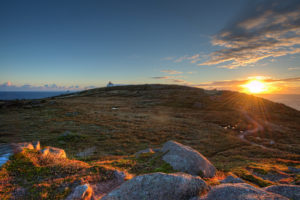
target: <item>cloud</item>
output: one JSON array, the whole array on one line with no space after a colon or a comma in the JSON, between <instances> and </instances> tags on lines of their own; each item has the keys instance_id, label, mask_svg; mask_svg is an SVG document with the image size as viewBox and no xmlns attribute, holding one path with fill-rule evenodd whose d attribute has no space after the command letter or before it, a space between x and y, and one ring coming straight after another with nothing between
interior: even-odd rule
<instances>
[{"instance_id":1,"label":"cloud","mask_svg":"<svg viewBox=\"0 0 300 200\"><path fill-rule=\"evenodd\" d=\"M186 55L182 57L180 57L173 61L176 63L183 62L181 61L188 60L192 63L196 63L196 62L201 60L201 56L200 54L196 54L191 56Z\"/></svg>"},{"instance_id":2,"label":"cloud","mask_svg":"<svg viewBox=\"0 0 300 200\"><path fill-rule=\"evenodd\" d=\"M0 84L0 91L61 91L74 90L76 91L86 89L90 89L95 87L96 86L81 87L77 85L75 86L59 86L55 84L45 84L41 86L34 86L29 84L19 85L15 85L10 82L5 82L7 83Z\"/></svg>"},{"instance_id":3,"label":"cloud","mask_svg":"<svg viewBox=\"0 0 300 200\"><path fill-rule=\"evenodd\" d=\"M191 85L194 83L190 82L186 81L186 80L180 78L182 78L185 76L163 76L161 77L151 77L154 79L167 80L177 84L187 85Z\"/></svg>"},{"instance_id":4,"label":"cloud","mask_svg":"<svg viewBox=\"0 0 300 200\"><path fill-rule=\"evenodd\" d=\"M169 79L171 77L167 76L164 76L160 77L151 77L154 79Z\"/></svg>"},{"instance_id":5,"label":"cloud","mask_svg":"<svg viewBox=\"0 0 300 200\"><path fill-rule=\"evenodd\" d=\"M293 71L300 70L300 67L289 67L288 69L289 71Z\"/></svg>"},{"instance_id":6,"label":"cloud","mask_svg":"<svg viewBox=\"0 0 300 200\"><path fill-rule=\"evenodd\" d=\"M217 65L222 64L224 68L236 68L253 64L265 58L271 58L300 53L300 0L272 0L266 0L264 1L258 1L261 3L254 3L252 0L248 6L248 12L243 16L239 16L239 19L229 26L213 37L212 42L213 45L222 47L221 49L211 53L208 59L204 62L197 64L200 65Z\"/></svg>"},{"instance_id":7,"label":"cloud","mask_svg":"<svg viewBox=\"0 0 300 200\"><path fill-rule=\"evenodd\" d=\"M169 57L165 57L161 59L163 60L167 60L165 61L173 60L175 58L170 56Z\"/></svg>"},{"instance_id":8,"label":"cloud","mask_svg":"<svg viewBox=\"0 0 300 200\"><path fill-rule=\"evenodd\" d=\"M163 70L160 72L162 72L173 75L176 74L180 74L183 72L172 70Z\"/></svg>"}]
</instances>

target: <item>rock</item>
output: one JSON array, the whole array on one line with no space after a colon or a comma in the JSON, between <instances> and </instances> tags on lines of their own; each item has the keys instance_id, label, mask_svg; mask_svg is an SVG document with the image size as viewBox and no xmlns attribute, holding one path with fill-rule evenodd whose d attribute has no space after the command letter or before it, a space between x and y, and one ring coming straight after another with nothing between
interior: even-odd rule
<instances>
[{"instance_id":1,"label":"rock","mask_svg":"<svg viewBox=\"0 0 300 200\"><path fill-rule=\"evenodd\" d=\"M65 116L70 117L76 116L80 113L78 112L74 111L76 112L69 112L65 113Z\"/></svg>"},{"instance_id":2,"label":"rock","mask_svg":"<svg viewBox=\"0 0 300 200\"><path fill-rule=\"evenodd\" d=\"M92 196L93 192L93 190L90 186L89 184L83 184L85 185L80 185L76 187L73 191L66 199L67 200L90 200Z\"/></svg>"},{"instance_id":3,"label":"rock","mask_svg":"<svg viewBox=\"0 0 300 200\"><path fill-rule=\"evenodd\" d=\"M59 137L57 139L60 141L58 142L64 141L62 142L77 141L81 141L86 138L85 137L85 136L79 133L75 133L68 131L66 131L59 135Z\"/></svg>"},{"instance_id":4,"label":"rock","mask_svg":"<svg viewBox=\"0 0 300 200\"><path fill-rule=\"evenodd\" d=\"M265 188L266 191L274 193L279 194L286 197L290 199L300 199L300 186L296 185L272 185L274 186L269 186Z\"/></svg>"},{"instance_id":5,"label":"rock","mask_svg":"<svg viewBox=\"0 0 300 200\"><path fill-rule=\"evenodd\" d=\"M148 149L141 150L136 153L135 154L136 157L138 157L142 154L147 153L156 153L150 148L146 148Z\"/></svg>"},{"instance_id":6,"label":"rock","mask_svg":"<svg viewBox=\"0 0 300 200\"><path fill-rule=\"evenodd\" d=\"M26 189L22 187L17 187L12 193L13 198L10 199L23 199L26 195Z\"/></svg>"},{"instance_id":7,"label":"rock","mask_svg":"<svg viewBox=\"0 0 300 200\"><path fill-rule=\"evenodd\" d=\"M76 154L76 156L81 158L85 158L89 156L93 155L96 150L96 147L94 146L89 148L88 148Z\"/></svg>"},{"instance_id":8,"label":"rock","mask_svg":"<svg viewBox=\"0 0 300 200\"><path fill-rule=\"evenodd\" d=\"M34 145L33 147L32 143L28 142L23 142L25 143L14 143L12 144L13 152L16 153L22 152L24 149L34 149Z\"/></svg>"},{"instance_id":9,"label":"rock","mask_svg":"<svg viewBox=\"0 0 300 200\"><path fill-rule=\"evenodd\" d=\"M10 156L12 155L13 151L12 145L10 144L6 144L0 143L0 167L8 161Z\"/></svg>"},{"instance_id":10,"label":"rock","mask_svg":"<svg viewBox=\"0 0 300 200\"><path fill-rule=\"evenodd\" d=\"M277 194L267 192L264 190L255 187L245 183L241 183L231 184L227 183L229 184L221 184L213 188L212 189L207 195L201 198L198 199L201 200L288 200L288 198L282 196Z\"/></svg>"},{"instance_id":11,"label":"rock","mask_svg":"<svg viewBox=\"0 0 300 200\"><path fill-rule=\"evenodd\" d=\"M164 144L162 149L161 151L166 153L162 158L165 162L169 163L174 169L179 171L188 173L194 175L200 175L203 177L207 178L212 177L215 175L216 169L202 154L195 150L190 147L181 144L174 141L169 141Z\"/></svg>"},{"instance_id":12,"label":"rock","mask_svg":"<svg viewBox=\"0 0 300 200\"><path fill-rule=\"evenodd\" d=\"M219 182L222 183L245 183L243 180L238 177L231 175L228 176L224 179L221 181Z\"/></svg>"},{"instance_id":13,"label":"rock","mask_svg":"<svg viewBox=\"0 0 300 200\"><path fill-rule=\"evenodd\" d=\"M62 158L66 158L66 154L64 150L59 148L51 147L47 147L41 150L41 151L44 156L48 156L48 155Z\"/></svg>"},{"instance_id":14,"label":"rock","mask_svg":"<svg viewBox=\"0 0 300 200\"><path fill-rule=\"evenodd\" d=\"M181 173L168 174L162 173L153 173L134 177L130 180L124 183L118 188L114 190L101 199L104 200L165 200L170 199L175 200L188 199L192 197L200 194L208 189L208 187L204 181L199 177L195 177L187 174Z\"/></svg>"},{"instance_id":15,"label":"rock","mask_svg":"<svg viewBox=\"0 0 300 200\"><path fill-rule=\"evenodd\" d=\"M53 100L51 101L49 101L49 105L53 105L57 104L57 102Z\"/></svg>"},{"instance_id":16,"label":"rock","mask_svg":"<svg viewBox=\"0 0 300 200\"><path fill-rule=\"evenodd\" d=\"M204 104L200 102L195 102L193 105L194 109L195 108L203 109L204 108Z\"/></svg>"},{"instance_id":17,"label":"rock","mask_svg":"<svg viewBox=\"0 0 300 200\"><path fill-rule=\"evenodd\" d=\"M115 170L114 172L114 176L112 179L101 182L91 185L91 186L93 189L93 198L96 199L100 199L107 194L113 190L118 187L123 183L124 183L126 179L131 178L131 175L126 173L122 171Z\"/></svg>"},{"instance_id":18,"label":"rock","mask_svg":"<svg viewBox=\"0 0 300 200\"><path fill-rule=\"evenodd\" d=\"M34 142L32 142L32 144L34 147L34 149L39 151L40 149L40 142L38 141Z\"/></svg>"}]
</instances>

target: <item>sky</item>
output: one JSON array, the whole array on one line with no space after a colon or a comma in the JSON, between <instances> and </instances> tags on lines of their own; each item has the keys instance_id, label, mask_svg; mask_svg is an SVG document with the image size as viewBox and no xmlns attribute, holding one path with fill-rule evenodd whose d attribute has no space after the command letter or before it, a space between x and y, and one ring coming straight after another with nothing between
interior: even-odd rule
<instances>
[{"instance_id":1,"label":"sky","mask_svg":"<svg viewBox=\"0 0 300 200\"><path fill-rule=\"evenodd\" d=\"M225 89L242 91L244 85L252 79L259 79L267 86L270 93L287 93L300 94L300 0L294 0L190 0L186 1L168 0L105 1L89 0L25 0L1 0L0 8L0 91L36 91L79 90L105 86L110 81L117 84L149 84L154 83L186 85L208 89Z\"/></svg>"}]
</instances>

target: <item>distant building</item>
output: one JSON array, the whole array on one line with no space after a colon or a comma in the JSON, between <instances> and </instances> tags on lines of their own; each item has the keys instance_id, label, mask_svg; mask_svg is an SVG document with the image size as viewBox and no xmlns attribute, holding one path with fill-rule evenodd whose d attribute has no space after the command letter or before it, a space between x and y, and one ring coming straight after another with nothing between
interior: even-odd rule
<instances>
[{"instance_id":1,"label":"distant building","mask_svg":"<svg viewBox=\"0 0 300 200\"><path fill-rule=\"evenodd\" d=\"M109 83L108 82L107 87L121 86L128 86L125 84L113 84L110 80Z\"/></svg>"},{"instance_id":2,"label":"distant building","mask_svg":"<svg viewBox=\"0 0 300 200\"><path fill-rule=\"evenodd\" d=\"M107 87L113 87L114 85L110 80L109 83L108 82Z\"/></svg>"}]
</instances>

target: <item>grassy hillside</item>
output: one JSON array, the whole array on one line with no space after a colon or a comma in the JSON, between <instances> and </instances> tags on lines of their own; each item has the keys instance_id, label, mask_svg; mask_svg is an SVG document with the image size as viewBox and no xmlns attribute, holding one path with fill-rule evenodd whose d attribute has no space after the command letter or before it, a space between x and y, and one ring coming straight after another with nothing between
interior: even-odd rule
<instances>
[{"instance_id":1,"label":"grassy hillside","mask_svg":"<svg viewBox=\"0 0 300 200\"><path fill-rule=\"evenodd\" d=\"M0 139L2 143L33 141L40 140L42 145L54 146L65 149L69 157L89 162L102 160L111 160L115 165L129 167L133 167L132 162L125 157L143 149L150 147L156 148L168 140L175 140L183 144L191 146L207 157L222 172L232 171L256 183L260 183L260 176L256 176L255 170L276 171L285 171L289 165L299 165L300 157L300 112L284 105L253 96L229 91L212 91L176 85L135 85L93 89L74 94L56 97L38 101L24 101L2 102L0 112ZM244 141L238 137L242 132L254 129L255 125L246 117L245 113L262 126L263 130L246 135ZM79 152L87 152L83 157ZM292 181L296 181L297 177L294 177ZM264 182L260 185L268 184Z\"/></svg>"}]
</instances>

